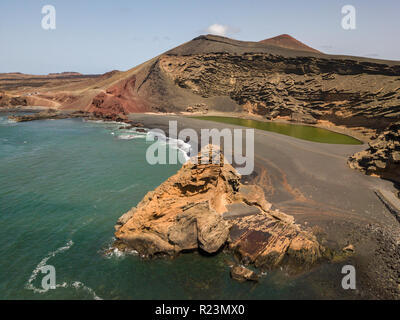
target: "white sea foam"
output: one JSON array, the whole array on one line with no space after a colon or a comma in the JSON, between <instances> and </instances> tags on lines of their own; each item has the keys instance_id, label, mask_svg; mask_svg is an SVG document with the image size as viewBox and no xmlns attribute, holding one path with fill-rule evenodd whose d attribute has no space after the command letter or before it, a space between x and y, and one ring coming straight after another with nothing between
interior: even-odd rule
<instances>
[{"instance_id":1,"label":"white sea foam","mask_svg":"<svg viewBox=\"0 0 400 320\"><path fill-rule=\"evenodd\" d=\"M130 185L126 187L119 190L110 190L111 193L118 193L125 192L130 189L131 189L137 186L137 184L134 184Z\"/></svg>"},{"instance_id":2,"label":"white sea foam","mask_svg":"<svg viewBox=\"0 0 400 320\"><path fill-rule=\"evenodd\" d=\"M33 271L25 286L25 288L29 290L33 290L36 293L44 293L48 291L48 289L41 289L34 287L33 282L37 277L42 267L44 267L47 263L49 259L55 256L59 253L63 252L69 249L70 249L73 244L73 240L69 240L66 245L57 249L56 250L49 253L43 258ZM56 287L65 287L67 283L64 283L60 285L56 285Z\"/></svg>"},{"instance_id":3,"label":"white sea foam","mask_svg":"<svg viewBox=\"0 0 400 320\"><path fill-rule=\"evenodd\" d=\"M130 140L140 138L144 138L146 137L142 135L132 134L123 134L118 136L118 139L125 140Z\"/></svg>"},{"instance_id":4,"label":"white sea foam","mask_svg":"<svg viewBox=\"0 0 400 320\"><path fill-rule=\"evenodd\" d=\"M74 243L71 239L66 245L59 248L47 254L40 262L33 271L25 286L26 289L31 290L36 293L46 293L49 289L44 289L36 288L33 283L37 277L42 268L46 265L49 259L55 256L60 253L64 252L71 248ZM72 287L76 289L81 289L87 292L92 295L94 300L102 300L95 292L94 290L88 287L83 283L79 281L74 281L71 285L66 282L61 283L63 284L56 284L56 288L65 288Z\"/></svg>"},{"instance_id":5,"label":"white sea foam","mask_svg":"<svg viewBox=\"0 0 400 320\"><path fill-rule=\"evenodd\" d=\"M108 258L122 258L126 256L126 252L119 250L116 248L110 248L105 256Z\"/></svg>"},{"instance_id":6,"label":"white sea foam","mask_svg":"<svg viewBox=\"0 0 400 320\"><path fill-rule=\"evenodd\" d=\"M164 143L168 145L173 149L180 151L184 157L185 161L187 161L190 159L189 154L191 150L191 145L183 141L183 140L166 137L165 135L161 135L159 132L155 133L156 132L149 131L146 135L148 138L149 136L148 140L156 140L156 138L159 142Z\"/></svg>"},{"instance_id":7,"label":"white sea foam","mask_svg":"<svg viewBox=\"0 0 400 320\"><path fill-rule=\"evenodd\" d=\"M137 251L133 249L120 250L117 248L113 247L113 243L115 242L116 238L114 237L112 237L108 246L109 247L101 251L107 259L116 258L123 258L127 255L132 255L136 256L139 255L138 251Z\"/></svg>"},{"instance_id":8,"label":"white sea foam","mask_svg":"<svg viewBox=\"0 0 400 320\"><path fill-rule=\"evenodd\" d=\"M103 299L96 295L95 291L92 289L88 287L83 283L78 281L74 281L71 286L75 288L76 289L82 289L92 295L94 300L103 300Z\"/></svg>"},{"instance_id":9,"label":"white sea foam","mask_svg":"<svg viewBox=\"0 0 400 320\"><path fill-rule=\"evenodd\" d=\"M136 130L140 128L132 128L128 129L121 129L119 130L123 133L130 133L138 135L145 136L147 135L147 131L143 132L137 131L139 130ZM142 129L141 127L140 129Z\"/></svg>"},{"instance_id":10,"label":"white sea foam","mask_svg":"<svg viewBox=\"0 0 400 320\"><path fill-rule=\"evenodd\" d=\"M107 124L117 124L121 126L129 126L129 124L124 122L113 121L97 120L89 120L85 119L82 121L90 123Z\"/></svg>"},{"instance_id":11,"label":"white sea foam","mask_svg":"<svg viewBox=\"0 0 400 320\"><path fill-rule=\"evenodd\" d=\"M183 155L186 161L187 161L190 159L189 155L191 148L190 144L186 143L182 140L177 139L173 139L169 138L167 142L168 143L169 143L171 147L180 151Z\"/></svg>"}]
</instances>

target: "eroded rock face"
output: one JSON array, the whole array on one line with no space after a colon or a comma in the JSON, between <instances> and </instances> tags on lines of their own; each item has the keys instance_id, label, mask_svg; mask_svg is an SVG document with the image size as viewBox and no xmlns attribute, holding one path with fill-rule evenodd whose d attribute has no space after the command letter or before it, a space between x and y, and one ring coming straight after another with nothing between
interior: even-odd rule
<instances>
[{"instance_id":1,"label":"eroded rock face","mask_svg":"<svg viewBox=\"0 0 400 320\"><path fill-rule=\"evenodd\" d=\"M115 235L118 241L146 256L167 255L175 255L181 252L198 250L213 254L226 247L232 250L240 261L265 269L271 269L286 263L298 267L307 268L317 262L322 256L323 249L317 241L314 235L301 229L294 222L293 217L271 209L271 204L266 201L261 187L253 185L241 185L240 176L232 166L224 161L224 157L215 147L209 146L201 151L197 157L190 160L173 176L145 196L140 203L122 216L117 222ZM219 159L219 163L215 163L215 159ZM212 164L210 159L214 159Z\"/></svg>"},{"instance_id":2,"label":"eroded rock face","mask_svg":"<svg viewBox=\"0 0 400 320\"><path fill-rule=\"evenodd\" d=\"M208 53L185 55L167 54L160 57L159 67L176 85L204 98L228 96L241 106L242 110L254 115L261 115L269 119L281 117L298 122L315 123L320 120L350 127L361 127L381 129L400 119L399 105L400 89L400 67L360 61L335 59L321 55L316 56L286 57L269 53L248 53L243 54L221 53Z\"/></svg>"},{"instance_id":3,"label":"eroded rock face","mask_svg":"<svg viewBox=\"0 0 400 320\"><path fill-rule=\"evenodd\" d=\"M400 185L400 122L397 122L389 127L369 143L369 148L366 150L355 154L349 158L348 163L352 168L365 172L367 174L374 174L393 181Z\"/></svg>"},{"instance_id":4,"label":"eroded rock face","mask_svg":"<svg viewBox=\"0 0 400 320\"><path fill-rule=\"evenodd\" d=\"M400 95L400 64L396 62L353 57L341 57L322 54L286 35L260 42L245 42L212 35L198 37L142 64L125 72L112 71L102 75L81 75L71 74L55 76L36 76L17 74L0 74L0 103L0 107L10 107L18 105L43 106L65 110L81 110L95 113L102 118L122 117L134 112L244 112L270 119L284 119L298 122L343 125L360 131L381 130L400 119L399 101Z\"/></svg>"},{"instance_id":5,"label":"eroded rock face","mask_svg":"<svg viewBox=\"0 0 400 320\"><path fill-rule=\"evenodd\" d=\"M27 106L27 101L25 98L17 96L18 97L14 97L7 94L3 92L0 92L0 108L4 107L8 107L23 106Z\"/></svg>"},{"instance_id":6,"label":"eroded rock face","mask_svg":"<svg viewBox=\"0 0 400 320\"><path fill-rule=\"evenodd\" d=\"M142 254L150 256L158 254L174 254L188 250L194 250L199 248L209 253L217 252L226 242L229 234L229 225L222 217L222 213L226 211L226 205L234 201L234 197L239 184L239 177L234 168L227 164L222 163L222 157L220 158L221 164L201 163L209 153L203 151L197 159L200 164L186 163L177 174L170 178L153 191L149 192L138 205L119 219L117 225L116 237L125 242Z\"/></svg>"}]
</instances>

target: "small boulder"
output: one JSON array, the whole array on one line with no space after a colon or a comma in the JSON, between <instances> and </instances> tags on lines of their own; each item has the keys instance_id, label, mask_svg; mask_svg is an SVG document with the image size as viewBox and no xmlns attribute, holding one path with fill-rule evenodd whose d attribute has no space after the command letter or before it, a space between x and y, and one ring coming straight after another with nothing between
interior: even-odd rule
<instances>
[{"instance_id":1,"label":"small boulder","mask_svg":"<svg viewBox=\"0 0 400 320\"><path fill-rule=\"evenodd\" d=\"M348 245L342 249L344 252L349 253L354 253L355 251L355 249L353 245L351 244Z\"/></svg>"},{"instance_id":2,"label":"small boulder","mask_svg":"<svg viewBox=\"0 0 400 320\"><path fill-rule=\"evenodd\" d=\"M232 278L233 279L240 282L250 281L254 281L257 282L259 277L258 276L255 272L243 266L239 265L236 265L231 268L230 274Z\"/></svg>"}]
</instances>

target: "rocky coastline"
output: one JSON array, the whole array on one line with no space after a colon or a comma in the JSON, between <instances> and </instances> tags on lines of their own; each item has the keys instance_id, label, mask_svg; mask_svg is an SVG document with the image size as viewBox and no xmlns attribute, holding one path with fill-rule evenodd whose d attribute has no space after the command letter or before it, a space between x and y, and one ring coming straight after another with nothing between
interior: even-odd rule
<instances>
[{"instance_id":1,"label":"rocky coastline","mask_svg":"<svg viewBox=\"0 0 400 320\"><path fill-rule=\"evenodd\" d=\"M38 112L33 112L32 114L18 115L13 115L9 116L9 119L18 122L25 122L41 120L50 120L48 119L57 120L61 119L82 118L88 120L99 121L97 120L107 121L122 122L128 125L128 127L123 127L126 128L143 127L143 124L131 120L123 114L105 113L101 113L81 111L65 112L60 111L52 109L49 109ZM34 110L24 110L16 110L20 112L23 111L36 111Z\"/></svg>"},{"instance_id":2,"label":"rocky coastline","mask_svg":"<svg viewBox=\"0 0 400 320\"><path fill-rule=\"evenodd\" d=\"M400 121L391 125L385 130L373 137L373 138L369 143L369 148L353 155L348 159L348 163L351 168L359 170L369 175L374 175L394 182L396 187L400 189ZM400 190L398 196L400 199Z\"/></svg>"},{"instance_id":3,"label":"rocky coastline","mask_svg":"<svg viewBox=\"0 0 400 320\"><path fill-rule=\"evenodd\" d=\"M149 192L138 205L120 217L115 227L115 247L121 250L134 250L144 257L175 256L181 253L196 251L208 255L216 254L225 248L233 254L238 265L243 265L231 270L232 277L237 280L242 279L255 280L255 275L243 266L251 265L261 270L272 270L282 266L290 273L296 274L310 269L328 256L330 252L322 246L312 232L304 229L295 223L293 217L277 210L273 210L270 203L265 199L262 189L255 185L246 185L241 183L241 177L233 167L226 162L221 152L214 146L210 145L199 152L197 157L191 159L175 174L154 190Z\"/></svg>"}]
</instances>

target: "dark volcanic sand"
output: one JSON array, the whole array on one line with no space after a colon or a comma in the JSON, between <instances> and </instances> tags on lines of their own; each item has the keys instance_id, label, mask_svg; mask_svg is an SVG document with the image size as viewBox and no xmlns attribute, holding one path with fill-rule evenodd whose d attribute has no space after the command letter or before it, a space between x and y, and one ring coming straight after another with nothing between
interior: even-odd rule
<instances>
[{"instance_id":1,"label":"dark volcanic sand","mask_svg":"<svg viewBox=\"0 0 400 320\"><path fill-rule=\"evenodd\" d=\"M349 168L346 163L347 157L355 152L365 149L366 145L341 145L314 143L275 133L255 130L255 170L253 174L243 178L263 187L267 198L276 208L295 217L297 223L313 229L324 244L333 249L339 250L349 244L354 244L356 253L352 259L341 264L351 263L355 265L357 273L357 292L361 298L400 298L400 225L395 218L386 208L374 193L373 189L395 190L391 182L368 176ZM148 114L133 114L130 118L143 123L146 128L159 128L168 131L168 120L178 120L178 129L191 128L198 131L202 128L241 128L236 126L177 116Z\"/></svg>"}]
</instances>

